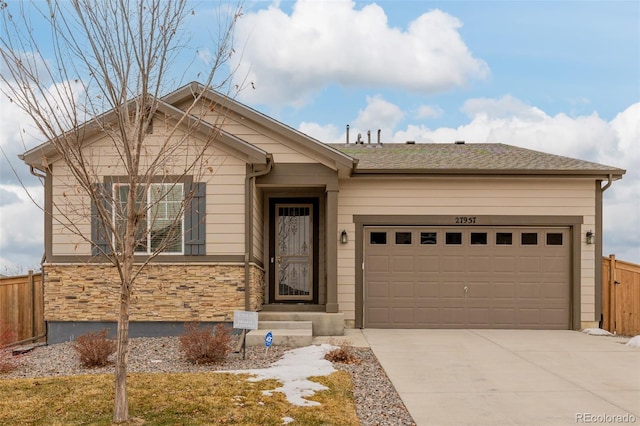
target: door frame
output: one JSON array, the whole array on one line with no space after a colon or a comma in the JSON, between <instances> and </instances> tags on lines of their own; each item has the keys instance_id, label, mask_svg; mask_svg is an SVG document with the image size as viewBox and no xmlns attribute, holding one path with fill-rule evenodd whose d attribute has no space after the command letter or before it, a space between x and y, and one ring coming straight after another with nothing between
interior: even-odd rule
<instances>
[{"instance_id":1,"label":"door frame","mask_svg":"<svg viewBox=\"0 0 640 426\"><path fill-rule=\"evenodd\" d=\"M318 304L319 296L319 237L320 226L319 197L269 197L269 213L268 217L269 237L268 260L269 268L268 299L270 304ZM313 253L312 260L312 279L311 283L312 289L312 295L311 300L298 299L284 300L276 300L276 263L275 259L276 255L276 226L275 222L276 214L276 206L287 205L310 204L312 208L312 249Z\"/></svg>"}]
</instances>

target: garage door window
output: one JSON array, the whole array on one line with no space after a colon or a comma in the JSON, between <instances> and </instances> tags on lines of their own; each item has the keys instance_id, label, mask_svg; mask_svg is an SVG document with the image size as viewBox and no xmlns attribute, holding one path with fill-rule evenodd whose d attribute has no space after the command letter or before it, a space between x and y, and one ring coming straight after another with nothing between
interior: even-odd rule
<instances>
[{"instance_id":1,"label":"garage door window","mask_svg":"<svg viewBox=\"0 0 640 426\"><path fill-rule=\"evenodd\" d=\"M473 232L472 232L470 237L470 241L471 245L487 245L487 233L481 232L483 233Z\"/></svg>"},{"instance_id":2,"label":"garage door window","mask_svg":"<svg viewBox=\"0 0 640 426\"><path fill-rule=\"evenodd\" d=\"M521 244L524 245L537 245L538 243L538 234L535 232L531 233L527 233L523 232L521 235Z\"/></svg>"},{"instance_id":3,"label":"garage door window","mask_svg":"<svg viewBox=\"0 0 640 426\"><path fill-rule=\"evenodd\" d=\"M509 233L500 232L496 233L496 245L512 245L512 233Z\"/></svg>"},{"instance_id":4,"label":"garage door window","mask_svg":"<svg viewBox=\"0 0 640 426\"><path fill-rule=\"evenodd\" d=\"M412 236L411 232L396 232L395 235L395 240L396 244L401 245L408 245L412 244Z\"/></svg>"},{"instance_id":5,"label":"garage door window","mask_svg":"<svg viewBox=\"0 0 640 426\"><path fill-rule=\"evenodd\" d=\"M420 235L420 244L423 245L433 244L437 244L437 233L435 232L421 232Z\"/></svg>"},{"instance_id":6,"label":"garage door window","mask_svg":"<svg viewBox=\"0 0 640 426\"><path fill-rule=\"evenodd\" d=\"M547 245L550 245L559 246L563 245L563 234L561 233L547 233Z\"/></svg>"},{"instance_id":7,"label":"garage door window","mask_svg":"<svg viewBox=\"0 0 640 426\"><path fill-rule=\"evenodd\" d=\"M445 243L448 245L461 245L462 243L462 233L458 232L447 232L445 238Z\"/></svg>"},{"instance_id":8,"label":"garage door window","mask_svg":"<svg viewBox=\"0 0 640 426\"><path fill-rule=\"evenodd\" d=\"M370 237L370 244L375 245L386 245L387 241L387 233L385 232L371 232Z\"/></svg>"}]
</instances>

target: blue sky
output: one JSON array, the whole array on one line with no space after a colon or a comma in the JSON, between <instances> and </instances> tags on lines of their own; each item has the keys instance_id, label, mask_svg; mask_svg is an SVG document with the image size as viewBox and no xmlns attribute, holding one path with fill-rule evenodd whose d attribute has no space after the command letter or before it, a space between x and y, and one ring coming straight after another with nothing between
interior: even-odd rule
<instances>
[{"instance_id":1,"label":"blue sky","mask_svg":"<svg viewBox=\"0 0 640 426\"><path fill-rule=\"evenodd\" d=\"M406 1L353 2L348 0L318 1L301 0L274 2L246 2L236 34L236 79L255 83L240 92L239 101L325 142L343 142L346 124L351 124L352 134L382 128L382 142L451 142L462 139L468 142L498 142L591 161L627 169L627 175L605 192L604 254L615 253L618 259L640 263L640 37L640 1L454 1L450 2ZM6 159L1 158L0 168L0 274L37 267L42 253L42 214L16 185ZM33 189L32 194L38 200L42 197L34 179L28 179L28 169L14 157L37 143L36 135L16 136L24 126L24 117L2 98L0 102L0 143L21 175ZM196 55L204 61L212 49L208 31L218 3L193 2L195 13L189 30L191 38L183 57Z\"/></svg>"}]
</instances>

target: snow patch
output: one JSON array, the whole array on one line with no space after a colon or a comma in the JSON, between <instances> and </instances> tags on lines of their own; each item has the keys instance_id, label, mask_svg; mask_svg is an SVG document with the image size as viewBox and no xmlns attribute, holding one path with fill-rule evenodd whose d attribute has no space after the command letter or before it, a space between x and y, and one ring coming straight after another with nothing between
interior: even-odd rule
<instances>
[{"instance_id":1,"label":"snow patch","mask_svg":"<svg viewBox=\"0 0 640 426\"><path fill-rule=\"evenodd\" d=\"M640 348L640 335L637 335L629 340L626 344L628 346L639 348Z\"/></svg>"},{"instance_id":2,"label":"snow patch","mask_svg":"<svg viewBox=\"0 0 640 426\"><path fill-rule=\"evenodd\" d=\"M283 420L283 424L285 424L285 425L290 423L294 421L294 419L290 417L283 417L282 420Z\"/></svg>"},{"instance_id":3,"label":"snow patch","mask_svg":"<svg viewBox=\"0 0 640 426\"><path fill-rule=\"evenodd\" d=\"M613 334L606 330L605 330L598 328L587 328L581 331L589 335L604 336L614 336Z\"/></svg>"},{"instance_id":4,"label":"snow patch","mask_svg":"<svg viewBox=\"0 0 640 426\"><path fill-rule=\"evenodd\" d=\"M336 371L330 361L324 359L324 355L336 347L328 344L322 344L293 349L285 352L282 358L271 366L263 369L236 370L224 371L225 373L248 374L256 376L249 379L251 381L274 379L283 383L282 387L268 391L263 391L263 395L270 395L274 392L283 392L290 403L299 406L313 406L320 405L320 403L304 399L319 391L327 390L328 388L307 378L314 376L326 376Z\"/></svg>"}]
</instances>

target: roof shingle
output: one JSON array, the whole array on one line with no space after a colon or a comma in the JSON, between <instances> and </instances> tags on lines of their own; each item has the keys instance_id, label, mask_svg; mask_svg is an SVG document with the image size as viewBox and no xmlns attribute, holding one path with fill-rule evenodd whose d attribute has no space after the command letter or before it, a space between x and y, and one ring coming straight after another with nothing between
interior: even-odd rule
<instances>
[{"instance_id":1,"label":"roof shingle","mask_svg":"<svg viewBox=\"0 0 640 426\"><path fill-rule=\"evenodd\" d=\"M385 144L327 144L330 146L358 160L356 172L381 173L405 172L438 173L448 172L483 173L500 173L547 174L551 173L572 174L611 174L621 177L625 170L605 165L503 144L491 143L466 143L462 144L422 143L410 144L389 143Z\"/></svg>"}]
</instances>

